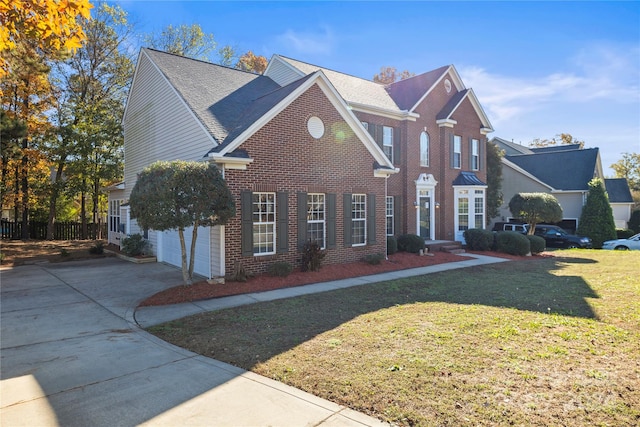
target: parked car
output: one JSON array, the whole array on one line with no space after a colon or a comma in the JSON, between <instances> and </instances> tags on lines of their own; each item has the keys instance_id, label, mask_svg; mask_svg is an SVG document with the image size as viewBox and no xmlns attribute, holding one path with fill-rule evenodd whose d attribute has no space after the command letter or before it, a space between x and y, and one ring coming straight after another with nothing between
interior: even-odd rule
<instances>
[{"instance_id":1,"label":"parked car","mask_svg":"<svg viewBox=\"0 0 640 427\"><path fill-rule=\"evenodd\" d=\"M575 235L569 234L563 229L557 226L551 225L536 225L534 233L536 235L545 238L546 246L550 247L567 248L592 248L592 239Z\"/></svg>"},{"instance_id":2,"label":"parked car","mask_svg":"<svg viewBox=\"0 0 640 427\"><path fill-rule=\"evenodd\" d=\"M602 249L625 250L640 250L640 233L637 234L626 239L620 239L605 241L603 244Z\"/></svg>"},{"instance_id":3,"label":"parked car","mask_svg":"<svg viewBox=\"0 0 640 427\"><path fill-rule=\"evenodd\" d=\"M518 232L522 234L527 234L528 230L528 224L509 222L496 222L491 230L495 232L502 231L513 231Z\"/></svg>"}]
</instances>

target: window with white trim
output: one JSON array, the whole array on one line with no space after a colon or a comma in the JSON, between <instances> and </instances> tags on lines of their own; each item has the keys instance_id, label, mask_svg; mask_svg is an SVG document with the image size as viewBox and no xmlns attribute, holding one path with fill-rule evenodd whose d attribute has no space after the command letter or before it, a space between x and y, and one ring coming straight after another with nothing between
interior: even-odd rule
<instances>
[{"instance_id":1,"label":"window with white trim","mask_svg":"<svg viewBox=\"0 0 640 427\"><path fill-rule=\"evenodd\" d=\"M394 162L393 155L393 143L394 138L393 131L394 131L393 127L383 126L383 149L385 154L392 163Z\"/></svg>"},{"instance_id":2,"label":"window with white trim","mask_svg":"<svg viewBox=\"0 0 640 427\"><path fill-rule=\"evenodd\" d=\"M276 233L275 234L276 216L275 193L252 193L252 208L253 230L253 255L266 255L275 253Z\"/></svg>"},{"instance_id":3,"label":"window with white trim","mask_svg":"<svg viewBox=\"0 0 640 427\"><path fill-rule=\"evenodd\" d=\"M309 193L307 196L307 240L315 242L323 249L326 247L326 213L325 194L317 193Z\"/></svg>"},{"instance_id":4,"label":"window with white trim","mask_svg":"<svg viewBox=\"0 0 640 427\"><path fill-rule=\"evenodd\" d=\"M461 136L455 135L454 135L453 158L453 168L458 169L462 168L461 167L462 152L461 147Z\"/></svg>"},{"instance_id":5,"label":"window with white trim","mask_svg":"<svg viewBox=\"0 0 640 427\"><path fill-rule=\"evenodd\" d=\"M109 232L119 232L120 224L120 210L121 200L111 200L109 204Z\"/></svg>"},{"instance_id":6,"label":"window with white trim","mask_svg":"<svg viewBox=\"0 0 640 427\"><path fill-rule=\"evenodd\" d=\"M475 221L474 228L484 228L485 220L484 210L485 200L485 190L474 190L474 209Z\"/></svg>"},{"instance_id":7,"label":"window with white trim","mask_svg":"<svg viewBox=\"0 0 640 427\"><path fill-rule=\"evenodd\" d=\"M474 170L479 170L479 163L480 159L479 154L479 140L477 139L471 139L471 169Z\"/></svg>"},{"instance_id":8,"label":"window with white trim","mask_svg":"<svg viewBox=\"0 0 640 427\"><path fill-rule=\"evenodd\" d=\"M366 231L367 227L366 222L366 194L352 194L352 246L361 246L366 244Z\"/></svg>"},{"instance_id":9,"label":"window with white trim","mask_svg":"<svg viewBox=\"0 0 640 427\"><path fill-rule=\"evenodd\" d=\"M458 197L458 231L464 231L469 229L469 200L468 196L464 197ZM462 190L461 193L469 193L465 190Z\"/></svg>"},{"instance_id":10,"label":"window with white trim","mask_svg":"<svg viewBox=\"0 0 640 427\"><path fill-rule=\"evenodd\" d=\"M426 132L422 132L420 136L420 166L427 167L429 166L429 137Z\"/></svg>"},{"instance_id":11,"label":"window with white trim","mask_svg":"<svg viewBox=\"0 0 640 427\"><path fill-rule=\"evenodd\" d=\"M389 237L394 235L394 196L386 196L386 233Z\"/></svg>"}]
</instances>

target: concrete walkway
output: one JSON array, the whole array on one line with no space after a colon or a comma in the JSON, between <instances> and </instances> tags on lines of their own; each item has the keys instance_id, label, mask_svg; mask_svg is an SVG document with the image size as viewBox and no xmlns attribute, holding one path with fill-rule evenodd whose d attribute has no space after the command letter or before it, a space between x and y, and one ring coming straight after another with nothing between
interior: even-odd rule
<instances>
[{"instance_id":1,"label":"concrete walkway","mask_svg":"<svg viewBox=\"0 0 640 427\"><path fill-rule=\"evenodd\" d=\"M114 258L87 261L23 266L0 271L1 291L1 315L0 426L132 426L136 425L295 426L383 426L380 421L288 386L215 360L200 356L162 341L142 330L138 325L147 326L199 312L282 298L451 269L503 261L502 259L474 255L460 262L254 294L165 307L136 309L139 302L151 295L181 282L181 273L174 268L160 264L133 264Z\"/></svg>"}]
</instances>

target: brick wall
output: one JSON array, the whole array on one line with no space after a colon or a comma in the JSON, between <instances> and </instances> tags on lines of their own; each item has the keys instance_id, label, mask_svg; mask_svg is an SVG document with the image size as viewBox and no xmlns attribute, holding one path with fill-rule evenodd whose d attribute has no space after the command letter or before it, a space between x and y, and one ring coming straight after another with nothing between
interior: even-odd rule
<instances>
[{"instance_id":1,"label":"brick wall","mask_svg":"<svg viewBox=\"0 0 640 427\"><path fill-rule=\"evenodd\" d=\"M254 161L244 170L225 170L225 177L229 187L236 199L237 215L226 225L226 271L231 272L238 259L245 268L254 273L264 272L273 262L284 261L299 267L300 254L297 249L297 192L336 193L336 249L328 249L323 265L358 261L366 255L385 252L385 229L384 178L373 178L374 159L317 85L313 86L239 147L245 150ZM246 190L254 191L288 192L288 253L262 256L241 256L241 216L240 193ZM376 194L376 243L372 245L345 248L343 244L343 197L345 193ZM312 116L318 116L324 123L326 133L319 139L315 139L307 132L307 120Z\"/></svg>"}]
</instances>

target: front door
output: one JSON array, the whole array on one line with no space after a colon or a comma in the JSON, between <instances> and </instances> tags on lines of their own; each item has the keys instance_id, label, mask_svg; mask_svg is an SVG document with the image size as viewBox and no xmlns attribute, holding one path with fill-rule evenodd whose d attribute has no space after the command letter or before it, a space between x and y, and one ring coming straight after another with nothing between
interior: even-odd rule
<instances>
[{"instance_id":1,"label":"front door","mask_svg":"<svg viewBox=\"0 0 640 427\"><path fill-rule=\"evenodd\" d=\"M431 240L431 201L429 196L421 196L419 199L419 235L426 240Z\"/></svg>"}]
</instances>

